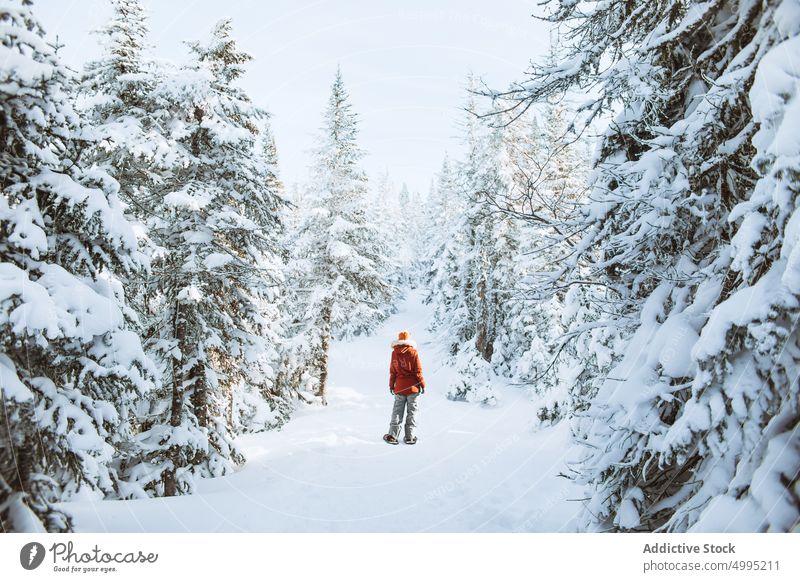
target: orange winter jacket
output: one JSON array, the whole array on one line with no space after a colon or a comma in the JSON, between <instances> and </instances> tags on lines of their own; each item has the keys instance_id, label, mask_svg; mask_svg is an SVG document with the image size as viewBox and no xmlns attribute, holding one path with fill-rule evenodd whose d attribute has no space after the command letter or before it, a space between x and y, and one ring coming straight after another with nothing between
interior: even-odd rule
<instances>
[{"instance_id":1,"label":"orange winter jacket","mask_svg":"<svg viewBox=\"0 0 800 582\"><path fill-rule=\"evenodd\" d=\"M426 387L422 373L420 358L417 351L415 342L408 340L398 340L392 343L393 350L391 360L389 386L394 394L407 395L415 394Z\"/></svg>"}]
</instances>

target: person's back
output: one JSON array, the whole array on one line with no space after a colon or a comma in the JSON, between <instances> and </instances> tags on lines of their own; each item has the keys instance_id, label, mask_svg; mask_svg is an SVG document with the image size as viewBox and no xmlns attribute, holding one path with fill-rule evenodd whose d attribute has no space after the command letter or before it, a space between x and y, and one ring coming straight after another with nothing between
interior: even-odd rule
<instances>
[{"instance_id":1,"label":"person's back","mask_svg":"<svg viewBox=\"0 0 800 582\"><path fill-rule=\"evenodd\" d=\"M395 398L389 431L384 437L385 441L391 444L398 444L398 439L404 412L406 417L404 442L411 444L416 443L417 437L413 434L416 424L417 397L424 392L425 382L422 373L420 358L416 348L416 343L409 339L408 331L403 331L398 334L398 339L391 344L393 349L391 359L389 384L390 392Z\"/></svg>"},{"instance_id":2,"label":"person's back","mask_svg":"<svg viewBox=\"0 0 800 582\"><path fill-rule=\"evenodd\" d=\"M418 393L424 385L420 361L415 342L411 340L395 340L392 344L393 349L390 367L390 386L395 394L405 395Z\"/></svg>"}]
</instances>

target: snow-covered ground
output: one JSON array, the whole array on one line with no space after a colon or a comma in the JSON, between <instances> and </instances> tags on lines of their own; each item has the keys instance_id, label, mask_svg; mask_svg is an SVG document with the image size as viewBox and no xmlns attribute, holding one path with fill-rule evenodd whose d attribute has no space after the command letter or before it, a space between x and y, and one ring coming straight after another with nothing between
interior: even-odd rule
<instances>
[{"instance_id":1,"label":"snow-covered ground","mask_svg":"<svg viewBox=\"0 0 800 582\"><path fill-rule=\"evenodd\" d=\"M425 328L430 314L414 291L375 335L332 346L328 406L301 409L282 430L239 437L248 461L239 471L226 477L202 480L197 495L132 501L104 501L84 498L61 505L74 516L77 532L447 532L574 531L579 502L580 490L563 477L558 477L569 442L567 423L537 432L532 429L535 408L522 388L497 386L501 404L492 408L446 400L444 393L453 370L442 366L442 357ZM428 388L421 397L417 445L388 445L380 438L387 431L392 400L388 387L389 344L399 329L409 329L418 343Z\"/></svg>"}]
</instances>

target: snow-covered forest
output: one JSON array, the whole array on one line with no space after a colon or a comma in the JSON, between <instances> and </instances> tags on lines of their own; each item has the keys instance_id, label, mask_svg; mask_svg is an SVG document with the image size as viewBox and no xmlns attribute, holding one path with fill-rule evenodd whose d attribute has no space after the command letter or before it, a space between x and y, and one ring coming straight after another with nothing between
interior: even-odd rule
<instances>
[{"instance_id":1,"label":"snow-covered forest","mask_svg":"<svg viewBox=\"0 0 800 582\"><path fill-rule=\"evenodd\" d=\"M474 76L464 80L458 155L445 153L428 192L413 192L391 173L370 177L362 166L361 120L348 92L346 68L333 71L306 181L285 189L269 115L239 82L253 57L237 44L234 21L224 19L186 47L185 62L163 61L150 47L148 17L139 0L110 0L113 15L99 35L104 55L78 70L65 66L28 0L0 0L0 338L0 520L3 532L148 530L361 531L797 531L800 523L800 246L800 2L794 0L547 1L544 6L552 31L552 49L507 87L492 87ZM418 336L427 379L420 445L389 449L380 439L389 418L389 342L405 327ZM416 479L424 498L408 521L359 517L359 510L392 513L364 483L370 473L380 479ZM205 505L213 495L228 517L220 526ZM257 508L244 506L249 486L264 492ZM305 491L309 482L332 484L329 489ZM178 498L207 500L180 506Z\"/></svg>"}]
</instances>

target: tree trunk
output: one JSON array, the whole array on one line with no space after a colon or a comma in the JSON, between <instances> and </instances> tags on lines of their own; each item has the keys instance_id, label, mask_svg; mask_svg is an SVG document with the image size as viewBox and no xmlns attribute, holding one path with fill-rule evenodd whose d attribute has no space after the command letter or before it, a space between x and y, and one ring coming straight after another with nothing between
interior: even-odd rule
<instances>
[{"instance_id":1,"label":"tree trunk","mask_svg":"<svg viewBox=\"0 0 800 582\"><path fill-rule=\"evenodd\" d=\"M172 357L172 394L170 423L171 427L178 427L181 423L184 390L183 377L181 370L181 362ZM175 496L177 493L176 470L179 464L179 451L174 444L168 451L168 456L172 462L172 468L164 472L164 496ZM181 349L181 361L183 358L183 345L185 341L185 324L180 314L180 303L176 303L173 323L175 334L179 349Z\"/></svg>"},{"instance_id":2,"label":"tree trunk","mask_svg":"<svg viewBox=\"0 0 800 582\"><path fill-rule=\"evenodd\" d=\"M193 388L192 397L192 403L199 427L209 427L210 423L210 419L208 401L208 387L205 381L203 364L199 362L191 368L189 380Z\"/></svg>"},{"instance_id":3,"label":"tree trunk","mask_svg":"<svg viewBox=\"0 0 800 582\"><path fill-rule=\"evenodd\" d=\"M475 344L478 351L484 359L489 360L490 356L487 358L489 329L489 317L486 298L486 281L482 278L477 284L478 316L476 330L476 337Z\"/></svg>"},{"instance_id":4,"label":"tree trunk","mask_svg":"<svg viewBox=\"0 0 800 582\"><path fill-rule=\"evenodd\" d=\"M329 302L326 302L321 313L322 320L321 353L319 363L319 384L318 395L321 399L323 405L327 405L326 392L326 388L328 373L328 362L331 331L331 306Z\"/></svg>"}]
</instances>

